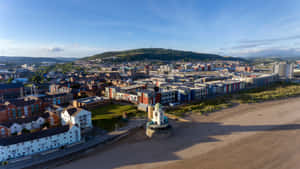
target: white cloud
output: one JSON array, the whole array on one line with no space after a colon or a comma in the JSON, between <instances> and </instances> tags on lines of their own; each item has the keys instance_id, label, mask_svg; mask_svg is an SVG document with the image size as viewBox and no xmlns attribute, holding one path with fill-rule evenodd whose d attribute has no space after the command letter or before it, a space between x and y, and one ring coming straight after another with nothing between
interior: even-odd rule
<instances>
[{"instance_id":1,"label":"white cloud","mask_svg":"<svg viewBox=\"0 0 300 169\"><path fill-rule=\"evenodd\" d=\"M273 46L268 46L264 47L259 47L247 48L234 50L230 50L224 51L223 49L223 54L226 55L228 55L240 57L263 57L268 56L287 57L291 57L300 56L300 48L291 46L292 47Z\"/></svg>"},{"instance_id":2,"label":"white cloud","mask_svg":"<svg viewBox=\"0 0 300 169\"><path fill-rule=\"evenodd\" d=\"M50 52L60 52L64 51L64 49L59 47L54 47L47 50Z\"/></svg>"},{"instance_id":3,"label":"white cloud","mask_svg":"<svg viewBox=\"0 0 300 169\"><path fill-rule=\"evenodd\" d=\"M35 44L31 43L17 42L10 40L0 39L0 55L5 56L22 56L43 57L81 57L93 55L99 53L106 51L105 49L101 48L86 46L85 46L78 44Z\"/></svg>"},{"instance_id":4,"label":"white cloud","mask_svg":"<svg viewBox=\"0 0 300 169\"><path fill-rule=\"evenodd\" d=\"M295 34L293 35L285 36L269 38L260 39L246 40L241 40L224 48L219 49L219 53L223 53L227 55L242 57L249 57L253 56L257 57L262 56L272 56L289 57L300 56L300 49L298 45L300 44L300 36L299 34Z\"/></svg>"},{"instance_id":5,"label":"white cloud","mask_svg":"<svg viewBox=\"0 0 300 169\"><path fill-rule=\"evenodd\" d=\"M249 50L245 52L244 53L245 56L255 56L257 57L262 56L260 57L269 56L287 57L289 57L300 56L300 48L266 48L268 49L253 50Z\"/></svg>"}]
</instances>

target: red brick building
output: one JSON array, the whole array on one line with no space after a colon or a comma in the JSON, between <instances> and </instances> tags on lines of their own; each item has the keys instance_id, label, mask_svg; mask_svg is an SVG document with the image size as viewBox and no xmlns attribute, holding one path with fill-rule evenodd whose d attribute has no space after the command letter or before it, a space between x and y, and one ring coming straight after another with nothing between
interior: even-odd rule
<instances>
[{"instance_id":1,"label":"red brick building","mask_svg":"<svg viewBox=\"0 0 300 169\"><path fill-rule=\"evenodd\" d=\"M155 93L150 91L146 91L142 92L138 92L138 101L139 103L148 105L149 104L151 105L155 103L155 96L154 98Z\"/></svg>"},{"instance_id":2,"label":"red brick building","mask_svg":"<svg viewBox=\"0 0 300 169\"><path fill-rule=\"evenodd\" d=\"M8 84L0 84L0 98L2 99L6 99L17 98L22 96L24 91L24 86L22 84L18 83L10 83Z\"/></svg>"},{"instance_id":3,"label":"red brick building","mask_svg":"<svg viewBox=\"0 0 300 169\"><path fill-rule=\"evenodd\" d=\"M45 108L46 104L41 100L39 99L35 100L31 100L17 99L19 100L8 101L1 105L0 106L0 122L4 122L4 121L16 119L24 117L30 117L36 115L37 115L45 110Z\"/></svg>"}]
</instances>

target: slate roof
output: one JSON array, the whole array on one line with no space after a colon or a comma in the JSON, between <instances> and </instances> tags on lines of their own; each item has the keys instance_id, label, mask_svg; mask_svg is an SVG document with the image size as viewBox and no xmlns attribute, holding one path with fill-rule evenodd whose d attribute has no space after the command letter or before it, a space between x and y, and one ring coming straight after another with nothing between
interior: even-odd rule
<instances>
[{"instance_id":1,"label":"slate roof","mask_svg":"<svg viewBox=\"0 0 300 169\"><path fill-rule=\"evenodd\" d=\"M28 101L21 99L14 99L16 100L12 100L8 101L9 103L15 105L17 107L23 107L27 105L31 105L35 103L37 100L26 100Z\"/></svg>"},{"instance_id":2,"label":"slate roof","mask_svg":"<svg viewBox=\"0 0 300 169\"><path fill-rule=\"evenodd\" d=\"M70 116L74 116L81 111L82 111L82 109L73 107L70 107L65 110L69 113Z\"/></svg>"},{"instance_id":3,"label":"slate roof","mask_svg":"<svg viewBox=\"0 0 300 169\"><path fill-rule=\"evenodd\" d=\"M93 96L93 97L82 98L77 100L78 102L83 103L88 103L86 104L91 103L100 102L104 100L103 98L97 96Z\"/></svg>"},{"instance_id":4,"label":"slate roof","mask_svg":"<svg viewBox=\"0 0 300 169\"><path fill-rule=\"evenodd\" d=\"M58 97L63 96L70 95L70 93L47 93L47 96L50 97L55 98L53 97Z\"/></svg>"},{"instance_id":5,"label":"slate roof","mask_svg":"<svg viewBox=\"0 0 300 169\"><path fill-rule=\"evenodd\" d=\"M14 88L20 88L24 86L20 83L6 83L8 84L4 83L6 84L2 83L4 84L0 84L0 90Z\"/></svg>"},{"instance_id":6,"label":"slate roof","mask_svg":"<svg viewBox=\"0 0 300 169\"><path fill-rule=\"evenodd\" d=\"M55 135L66 132L69 130L69 126L67 124L66 126L62 126L53 128L50 128L46 130L42 130L37 132L31 133L21 134L23 135L12 136L1 138L0 139L0 146L6 146L15 144L37 139L46 137Z\"/></svg>"},{"instance_id":7,"label":"slate roof","mask_svg":"<svg viewBox=\"0 0 300 169\"><path fill-rule=\"evenodd\" d=\"M67 110L67 111L71 116L77 112L77 109L75 108L70 108L68 109Z\"/></svg>"},{"instance_id":8,"label":"slate roof","mask_svg":"<svg viewBox=\"0 0 300 169\"><path fill-rule=\"evenodd\" d=\"M16 119L7 121L5 122L0 123L1 126L4 126L9 128L9 126L10 128L12 124L16 123L21 125L22 124L27 123L38 120L41 117L45 119L49 118L49 116L50 116L48 112L47 113L43 113L43 114L31 117L21 118Z\"/></svg>"},{"instance_id":9,"label":"slate roof","mask_svg":"<svg viewBox=\"0 0 300 169\"><path fill-rule=\"evenodd\" d=\"M6 106L5 105L1 105L0 103L0 111L6 110Z\"/></svg>"}]
</instances>

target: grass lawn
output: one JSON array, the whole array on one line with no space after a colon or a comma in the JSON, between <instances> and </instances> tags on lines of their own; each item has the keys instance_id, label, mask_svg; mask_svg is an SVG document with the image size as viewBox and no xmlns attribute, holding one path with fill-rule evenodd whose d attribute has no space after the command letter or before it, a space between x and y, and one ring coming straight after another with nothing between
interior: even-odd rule
<instances>
[{"instance_id":1,"label":"grass lawn","mask_svg":"<svg viewBox=\"0 0 300 169\"><path fill-rule=\"evenodd\" d=\"M221 96L214 98L201 101L201 102L184 105L173 108L168 109L166 112L177 116L182 117L189 113L194 113L203 114L213 112L222 109L227 108L233 105L234 103L231 102L229 98L222 96Z\"/></svg>"},{"instance_id":2,"label":"grass lawn","mask_svg":"<svg viewBox=\"0 0 300 169\"><path fill-rule=\"evenodd\" d=\"M137 112L137 110L135 106L131 105L124 105L112 104L108 104L110 105L99 106L101 107L97 108L91 110L92 114L92 120L107 119L109 119L122 116L125 111L128 114L133 114Z\"/></svg>"},{"instance_id":3,"label":"grass lawn","mask_svg":"<svg viewBox=\"0 0 300 169\"><path fill-rule=\"evenodd\" d=\"M31 84L26 84L23 86L28 87L32 87L34 85L30 83Z\"/></svg>"},{"instance_id":4,"label":"grass lawn","mask_svg":"<svg viewBox=\"0 0 300 169\"><path fill-rule=\"evenodd\" d=\"M110 104L106 105L100 106L97 108L91 109L92 115L92 119L93 125L99 127L108 131L111 131L118 127L121 127L125 125L127 121L122 118L123 113L126 112L127 116L131 117L134 116L142 116L146 114L139 111L138 111L136 107L132 105L125 105L113 104Z\"/></svg>"},{"instance_id":5,"label":"grass lawn","mask_svg":"<svg viewBox=\"0 0 300 169\"><path fill-rule=\"evenodd\" d=\"M281 99L296 96L300 96L300 84L286 83L278 83L271 86L268 88L262 88L254 89L247 91L241 93L236 95L233 95L238 103L253 103L271 100Z\"/></svg>"}]
</instances>

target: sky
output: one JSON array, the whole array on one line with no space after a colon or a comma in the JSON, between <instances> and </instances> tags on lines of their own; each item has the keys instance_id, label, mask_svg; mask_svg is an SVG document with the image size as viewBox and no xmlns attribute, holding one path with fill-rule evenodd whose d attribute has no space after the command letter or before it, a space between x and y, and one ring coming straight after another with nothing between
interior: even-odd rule
<instances>
[{"instance_id":1,"label":"sky","mask_svg":"<svg viewBox=\"0 0 300 169\"><path fill-rule=\"evenodd\" d=\"M272 55L277 56L300 56L300 0L294 0L126 0L17 0L0 0L0 56L23 56L46 57L83 57L107 51L141 48L167 48L240 57Z\"/></svg>"}]
</instances>

